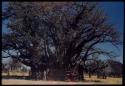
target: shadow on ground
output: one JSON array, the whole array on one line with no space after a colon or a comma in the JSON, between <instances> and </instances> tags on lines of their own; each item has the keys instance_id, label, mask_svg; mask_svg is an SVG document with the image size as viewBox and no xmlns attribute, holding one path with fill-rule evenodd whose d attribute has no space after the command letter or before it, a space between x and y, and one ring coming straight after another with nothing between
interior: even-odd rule
<instances>
[{"instance_id":1,"label":"shadow on ground","mask_svg":"<svg viewBox=\"0 0 125 86\"><path fill-rule=\"evenodd\" d=\"M85 82L101 82L103 81L97 80L85 80Z\"/></svg>"},{"instance_id":2,"label":"shadow on ground","mask_svg":"<svg viewBox=\"0 0 125 86\"><path fill-rule=\"evenodd\" d=\"M2 76L2 79L18 79L27 80L31 80L29 76L15 76L17 75L5 76L6 75ZM82 82L102 82L99 80L85 80ZM78 81L72 81L75 82L80 82ZM56 81L60 81L58 80L53 80ZM65 82L69 82L71 81L67 81ZM49 81L48 79L47 81Z\"/></svg>"},{"instance_id":3,"label":"shadow on ground","mask_svg":"<svg viewBox=\"0 0 125 86\"><path fill-rule=\"evenodd\" d=\"M15 76L17 75L5 76L6 75L2 76L2 79L24 79L29 80L30 79L29 76Z\"/></svg>"}]
</instances>

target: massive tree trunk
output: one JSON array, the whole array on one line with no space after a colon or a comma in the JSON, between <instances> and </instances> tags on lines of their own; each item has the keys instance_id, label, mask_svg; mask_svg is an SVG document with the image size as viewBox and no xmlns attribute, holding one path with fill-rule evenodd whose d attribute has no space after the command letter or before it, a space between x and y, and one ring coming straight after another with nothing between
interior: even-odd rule
<instances>
[{"instance_id":1,"label":"massive tree trunk","mask_svg":"<svg viewBox=\"0 0 125 86\"><path fill-rule=\"evenodd\" d=\"M79 63L78 70L79 75L77 76L79 76L79 80L82 81L84 80L84 74L83 69L83 65L80 65Z\"/></svg>"},{"instance_id":2,"label":"massive tree trunk","mask_svg":"<svg viewBox=\"0 0 125 86\"><path fill-rule=\"evenodd\" d=\"M31 67L30 79L39 80L43 79L43 71L41 69L41 71Z\"/></svg>"},{"instance_id":3,"label":"massive tree trunk","mask_svg":"<svg viewBox=\"0 0 125 86\"><path fill-rule=\"evenodd\" d=\"M46 70L45 67L45 65L41 64L43 65L33 65L31 66L30 77L32 79L39 80L43 79L44 75L44 71Z\"/></svg>"},{"instance_id":4,"label":"massive tree trunk","mask_svg":"<svg viewBox=\"0 0 125 86\"><path fill-rule=\"evenodd\" d=\"M89 78L91 78L91 73L89 71Z\"/></svg>"},{"instance_id":5,"label":"massive tree trunk","mask_svg":"<svg viewBox=\"0 0 125 86\"><path fill-rule=\"evenodd\" d=\"M72 68L74 69L70 71L74 73L73 74L76 74L74 75L73 76L75 81L76 80L83 81L84 79L84 72L83 65L82 65L79 63L78 63Z\"/></svg>"},{"instance_id":6,"label":"massive tree trunk","mask_svg":"<svg viewBox=\"0 0 125 86\"><path fill-rule=\"evenodd\" d=\"M49 71L47 77L48 75L47 79L50 80L59 80L64 81L65 79L66 71L62 65L60 64L54 64L54 65L50 67Z\"/></svg>"}]
</instances>

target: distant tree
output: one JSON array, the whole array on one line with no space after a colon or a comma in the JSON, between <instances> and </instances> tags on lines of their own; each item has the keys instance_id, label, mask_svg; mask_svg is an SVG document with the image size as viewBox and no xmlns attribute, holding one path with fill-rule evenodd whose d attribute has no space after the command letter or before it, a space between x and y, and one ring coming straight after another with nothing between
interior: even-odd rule
<instances>
[{"instance_id":1,"label":"distant tree","mask_svg":"<svg viewBox=\"0 0 125 86\"><path fill-rule=\"evenodd\" d=\"M83 53L82 62L83 60L84 64L88 57L89 53L96 44L109 42L113 44L113 45L117 45L121 43L119 39L119 33L118 33L113 25L109 23L107 23L107 18L104 14L102 10L98 9L96 3L78 2L42 2L21 2L23 3L17 2L9 2L8 7L7 13L4 13L3 18L4 16L5 18L8 13L12 13L14 15L9 16L9 22L8 26L11 30L12 31L7 34L3 34L2 41L2 49L4 52L12 50L14 51L14 50L18 51L19 55L14 56L14 55L9 54L11 57L16 58L23 63L31 67L31 77L35 79L42 79L43 77L43 71L47 69L46 68L47 66L59 68L59 71L63 72L62 76L63 75L65 75L66 71L69 70L69 66L74 67L72 64L78 60L79 58L80 60L80 54ZM37 77L37 75L41 76L42 77Z\"/></svg>"},{"instance_id":2,"label":"distant tree","mask_svg":"<svg viewBox=\"0 0 125 86\"><path fill-rule=\"evenodd\" d=\"M107 62L99 60L96 60L92 59L94 60L91 59L91 61L87 61L86 65L86 69L89 75L89 77L90 79L92 74L97 74L97 76L99 72L103 72L104 69L108 66Z\"/></svg>"}]
</instances>

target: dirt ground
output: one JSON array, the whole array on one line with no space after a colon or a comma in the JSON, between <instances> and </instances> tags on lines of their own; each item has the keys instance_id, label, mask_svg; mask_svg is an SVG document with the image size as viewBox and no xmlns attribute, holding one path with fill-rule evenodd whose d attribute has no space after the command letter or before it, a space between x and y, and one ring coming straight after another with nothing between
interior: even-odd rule
<instances>
[{"instance_id":1,"label":"dirt ground","mask_svg":"<svg viewBox=\"0 0 125 86\"><path fill-rule=\"evenodd\" d=\"M97 79L97 77L96 76L92 76L90 79L86 74L85 79L85 81L76 82L62 81L49 81L41 80L37 81L33 80L17 79L10 79L12 78L8 79L2 78L2 85L66 85L64 84L69 85L78 85L89 84L93 85L91 84L122 84L122 78L115 78L107 77L107 79Z\"/></svg>"}]
</instances>

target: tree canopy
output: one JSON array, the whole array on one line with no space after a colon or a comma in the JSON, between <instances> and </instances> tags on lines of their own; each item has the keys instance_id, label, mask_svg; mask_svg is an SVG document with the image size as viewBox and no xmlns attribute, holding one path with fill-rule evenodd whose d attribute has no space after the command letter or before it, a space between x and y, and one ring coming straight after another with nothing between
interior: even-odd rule
<instances>
[{"instance_id":1,"label":"tree canopy","mask_svg":"<svg viewBox=\"0 0 125 86\"><path fill-rule=\"evenodd\" d=\"M117 32L115 27L111 24L106 21L108 21L107 17L103 12L102 10L97 7L97 3L87 2L8 2L8 7L4 13L3 11L3 19L4 19L8 18L9 24L8 22L8 27L11 31L7 34L3 34L2 41L2 51L8 53L11 57L16 58L23 63L31 67L31 69L34 68L42 70L46 69L44 68L40 68L45 65L54 66L54 63L58 62L60 66L66 70L68 70L69 65L73 66L73 63L79 60L80 58L84 62L86 61L88 57L94 53L104 54L107 55L112 56L109 52L105 51L100 48L98 49L95 45L108 42L116 46L121 43L120 38L120 34ZM10 50L17 51L17 55L11 55Z\"/></svg>"}]
</instances>

